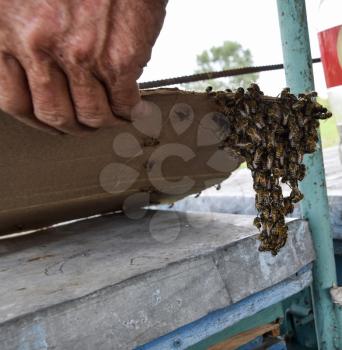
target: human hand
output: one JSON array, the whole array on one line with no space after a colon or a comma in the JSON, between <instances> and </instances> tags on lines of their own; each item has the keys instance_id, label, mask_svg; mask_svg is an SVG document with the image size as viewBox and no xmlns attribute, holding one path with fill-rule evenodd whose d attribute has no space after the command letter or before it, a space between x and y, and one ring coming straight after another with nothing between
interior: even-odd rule
<instances>
[{"instance_id":1,"label":"human hand","mask_svg":"<svg viewBox=\"0 0 342 350\"><path fill-rule=\"evenodd\" d=\"M150 58L152 48L163 24L167 0L0 0L1 9L0 16L0 109L27 124L40 129L73 134L82 134L94 128L109 127L121 124L122 118L129 119L133 108L138 115L140 108L144 108L136 82Z\"/></svg>"}]
</instances>

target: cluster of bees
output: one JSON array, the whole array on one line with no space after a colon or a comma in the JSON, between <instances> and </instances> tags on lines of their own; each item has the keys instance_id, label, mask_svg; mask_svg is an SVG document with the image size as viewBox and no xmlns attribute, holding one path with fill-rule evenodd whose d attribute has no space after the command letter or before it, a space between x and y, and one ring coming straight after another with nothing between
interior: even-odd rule
<instances>
[{"instance_id":1,"label":"cluster of bees","mask_svg":"<svg viewBox=\"0 0 342 350\"><path fill-rule=\"evenodd\" d=\"M296 96L290 92L290 88L285 88L276 98L265 96L257 84L251 84L246 91L242 88L238 88L235 92L228 90L224 92L212 92L210 86L206 92L216 100L222 112L228 119L230 127L229 137L220 146L221 148L230 147L246 160L247 166L251 171L253 179L253 186L256 193L255 204L258 214L254 221L254 225L259 229L260 251L269 251L275 256L286 243L288 227L285 222L285 216L294 211L294 204L304 198L297 185L305 176L305 166L302 162L304 154L315 152L318 136L319 119L326 119L331 117L331 113L316 101L317 93L313 92ZM284 197L282 190L281 183L287 184L291 188L290 196Z\"/></svg>"}]
</instances>

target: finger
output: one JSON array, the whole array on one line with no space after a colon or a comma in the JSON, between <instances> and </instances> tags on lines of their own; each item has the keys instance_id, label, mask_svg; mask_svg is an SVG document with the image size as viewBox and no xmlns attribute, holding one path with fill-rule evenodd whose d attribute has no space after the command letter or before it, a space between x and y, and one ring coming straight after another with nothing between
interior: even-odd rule
<instances>
[{"instance_id":1,"label":"finger","mask_svg":"<svg viewBox=\"0 0 342 350\"><path fill-rule=\"evenodd\" d=\"M115 83L116 84L112 85L108 82L106 84L106 88L108 93L108 97L111 105L111 108L114 114L128 120L132 120L132 116L131 114L133 109L141 100L139 89L136 80L130 78L128 79L120 77Z\"/></svg>"},{"instance_id":2,"label":"finger","mask_svg":"<svg viewBox=\"0 0 342 350\"><path fill-rule=\"evenodd\" d=\"M125 124L126 122L114 116L109 103L105 88L103 86L97 78L88 71L78 70L76 74L76 71L68 72L69 82L71 92L75 110L76 112L77 118L80 123L92 128L109 127Z\"/></svg>"},{"instance_id":3,"label":"finger","mask_svg":"<svg viewBox=\"0 0 342 350\"><path fill-rule=\"evenodd\" d=\"M49 60L42 60L42 59L37 62L33 62L31 66L27 71L28 80L31 92L34 110L34 113L40 121L62 132L74 135L82 135L90 132L85 127L79 124L76 118L69 90L68 82L64 73Z\"/></svg>"},{"instance_id":4,"label":"finger","mask_svg":"<svg viewBox=\"0 0 342 350\"><path fill-rule=\"evenodd\" d=\"M34 115L30 92L25 72L19 62L13 56L2 56L0 60L0 109L11 116L25 124L40 130L54 134L60 134L58 132L37 120Z\"/></svg>"}]
</instances>

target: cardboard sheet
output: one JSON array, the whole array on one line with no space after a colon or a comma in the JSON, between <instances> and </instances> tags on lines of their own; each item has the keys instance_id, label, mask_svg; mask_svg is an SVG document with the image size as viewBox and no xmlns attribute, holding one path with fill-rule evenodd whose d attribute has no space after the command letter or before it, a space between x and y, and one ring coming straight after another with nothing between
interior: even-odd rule
<instances>
[{"instance_id":1,"label":"cardboard sheet","mask_svg":"<svg viewBox=\"0 0 342 350\"><path fill-rule=\"evenodd\" d=\"M83 138L64 135L52 136L30 128L3 114L0 115L0 233L1 234L41 227L68 220L123 209L129 216L137 215L133 208L149 203L170 202L220 182L239 166L241 160L229 150L219 150L219 144L229 132L229 125L222 114L217 112L217 106L206 94L187 93L174 89L157 89L143 92L143 97L153 103L153 113L147 118L143 118L119 128L95 131L91 136Z\"/></svg>"}]
</instances>

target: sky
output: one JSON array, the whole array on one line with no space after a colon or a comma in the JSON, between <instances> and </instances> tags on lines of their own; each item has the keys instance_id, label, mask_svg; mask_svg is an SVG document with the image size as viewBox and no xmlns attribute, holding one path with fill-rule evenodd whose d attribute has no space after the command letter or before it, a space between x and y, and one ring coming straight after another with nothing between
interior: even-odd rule
<instances>
[{"instance_id":1,"label":"sky","mask_svg":"<svg viewBox=\"0 0 342 350\"><path fill-rule=\"evenodd\" d=\"M152 57L139 82L184 75L192 74L197 67L196 62L196 55L213 46L220 46L225 40L238 41L245 49L250 48L255 65L277 64L283 62L277 11L276 0L169 0L164 25L152 53ZM317 36L318 14L319 0L307 0L306 4L312 57L320 57ZM277 95L286 86L284 70L261 73L258 82L264 92L270 95ZM314 72L316 89L322 97L326 97L326 90L322 66L320 63L314 65Z\"/></svg>"}]
</instances>

